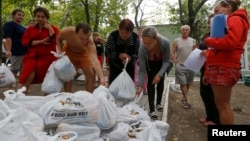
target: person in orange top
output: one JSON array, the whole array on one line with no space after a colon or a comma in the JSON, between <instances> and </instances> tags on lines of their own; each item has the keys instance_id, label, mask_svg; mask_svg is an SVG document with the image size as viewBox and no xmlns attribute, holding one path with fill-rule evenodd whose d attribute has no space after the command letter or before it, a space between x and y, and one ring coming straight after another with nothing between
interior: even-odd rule
<instances>
[{"instance_id":1,"label":"person in orange top","mask_svg":"<svg viewBox=\"0 0 250 141\"><path fill-rule=\"evenodd\" d=\"M25 55L23 59L23 65L19 78L19 88L23 86L27 87L26 88L26 94L28 91L31 83L32 84L42 83L48 69L50 65L56 58L53 54L50 53L50 51L56 51L56 37L59 33L59 29L56 27L48 23L48 19L50 18L50 15L47 9L42 7L37 7L34 11L34 16L37 23L37 24L33 26L29 26L26 30L22 38L22 44L27 47L28 51Z\"/></svg>"},{"instance_id":2,"label":"person in orange top","mask_svg":"<svg viewBox=\"0 0 250 141\"><path fill-rule=\"evenodd\" d=\"M223 14L228 15L227 20L227 32L224 37L218 38L208 37L206 40L206 45L211 47L212 49L207 50L207 59L206 61L207 65L204 77L203 78L204 83L211 84L214 94L215 102L219 112L220 120L220 124L234 124L234 116L230 106L230 99L232 92L232 87L236 84L240 77L240 66L241 66L240 62L241 56L244 51L244 45L247 39L248 32L249 26L248 18L246 10L242 8L239 8L241 1L239 0L221 0L215 7L219 9L217 14Z\"/></svg>"},{"instance_id":3,"label":"person in orange top","mask_svg":"<svg viewBox=\"0 0 250 141\"><path fill-rule=\"evenodd\" d=\"M58 36L57 41L57 46L59 53L63 52L67 53L66 54L69 58L71 62L75 67L77 69L82 69L85 75L86 81L86 91L93 92L95 83L96 81L95 77L95 73L97 74L99 79L99 83L102 85L107 86L107 81L106 83L102 69L102 68L97 57L96 48L94 42L90 38L92 33L89 24L85 23L80 23L73 27L67 27L62 30L61 31ZM70 80L69 82L65 82L64 86L64 90L67 92L71 92L72 88L72 83Z\"/></svg>"}]
</instances>

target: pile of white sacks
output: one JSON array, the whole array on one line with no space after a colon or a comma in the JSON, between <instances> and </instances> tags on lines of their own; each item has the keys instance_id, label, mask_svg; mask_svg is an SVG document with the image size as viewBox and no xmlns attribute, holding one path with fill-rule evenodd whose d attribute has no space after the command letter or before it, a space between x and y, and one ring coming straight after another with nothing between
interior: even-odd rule
<instances>
[{"instance_id":1,"label":"pile of white sacks","mask_svg":"<svg viewBox=\"0 0 250 141\"><path fill-rule=\"evenodd\" d=\"M130 102L117 106L116 100L106 87L100 85L92 94L86 91L78 91L74 93L56 93L46 96L26 96L23 92L25 88L17 91L9 90L4 92L5 99L0 101L0 139L6 141L83 141L165 141L170 126L165 122L159 120L151 121L150 118L145 110L137 104L138 99L135 101Z\"/></svg>"}]
</instances>

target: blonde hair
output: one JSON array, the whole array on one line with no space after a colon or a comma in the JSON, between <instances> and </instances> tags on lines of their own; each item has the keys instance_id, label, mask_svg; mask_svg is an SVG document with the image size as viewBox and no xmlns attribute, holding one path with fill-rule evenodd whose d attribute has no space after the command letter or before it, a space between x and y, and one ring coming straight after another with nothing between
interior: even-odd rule
<instances>
[{"instance_id":1,"label":"blonde hair","mask_svg":"<svg viewBox=\"0 0 250 141\"><path fill-rule=\"evenodd\" d=\"M142 37L151 37L156 38L158 34L158 33L155 27L151 26L148 26L144 28L142 32Z\"/></svg>"}]
</instances>

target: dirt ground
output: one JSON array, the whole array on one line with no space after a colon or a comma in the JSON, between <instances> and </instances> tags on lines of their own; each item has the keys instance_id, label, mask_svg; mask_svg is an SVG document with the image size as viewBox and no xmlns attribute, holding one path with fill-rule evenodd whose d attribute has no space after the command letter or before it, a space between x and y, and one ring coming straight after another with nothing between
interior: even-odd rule
<instances>
[{"instance_id":1,"label":"dirt ground","mask_svg":"<svg viewBox=\"0 0 250 141\"><path fill-rule=\"evenodd\" d=\"M183 109L181 102L182 94L170 91L169 96L168 117L168 121L167 121L170 126L169 133L167 137L166 141L195 141L193 140L202 141L207 141L207 128L202 125L199 121L200 118L205 116L205 110L201 98L199 94L199 82L195 82L191 87L189 94L191 98L191 102L192 106L191 109ZM250 125L250 86L246 86L242 83L238 83L233 89L233 93L231 99L231 105L234 112L235 120L235 124L246 124Z\"/></svg>"},{"instance_id":2,"label":"dirt ground","mask_svg":"<svg viewBox=\"0 0 250 141\"><path fill-rule=\"evenodd\" d=\"M182 109L181 99L182 95L179 93L174 92L170 90L169 97L169 101L167 122L170 126L168 135L167 136L166 141L207 141L207 128L202 125L198 120L200 118L205 116L205 110L199 94L199 82L194 82L190 90L189 95L191 98L192 109ZM239 82L234 88L231 100L231 104L234 111L235 117L235 124L250 124L250 87L243 84ZM30 95L42 95L41 89L41 85L32 85L30 91ZM84 89L84 81L74 81L73 91L82 90ZM3 93L4 89L0 87L0 98L2 99L4 98Z\"/></svg>"}]
</instances>

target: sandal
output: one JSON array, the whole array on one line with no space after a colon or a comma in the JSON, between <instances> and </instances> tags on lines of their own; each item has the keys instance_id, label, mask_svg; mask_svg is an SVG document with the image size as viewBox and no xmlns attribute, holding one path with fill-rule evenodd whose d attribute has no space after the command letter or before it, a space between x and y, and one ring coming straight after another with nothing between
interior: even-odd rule
<instances>
[{"instance_id":1,"label":"sandal","mask_svg":"<svg viewBox=\"0 0 250 141\"><path fill-rule=\"evenodd\" d=\"M153 120L157 120L158 118L158 116L156 112L155 111L150 113L149 114L150 118Z\"/></svg>"},{"instance_id":2,"label":"sandal","mask_svg":"<svg viewBox=\"0 0 250 141\"><path fill-rule=\"evenodd\" d=\"M183 104L183 108L186 109L190 109L191 108L191 104L190 104L186 102Z\"/></svg>"}]
</instances>

